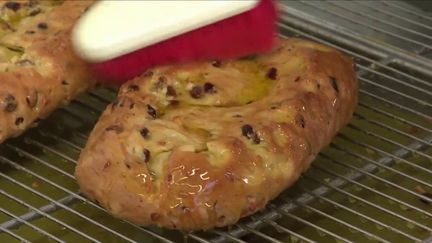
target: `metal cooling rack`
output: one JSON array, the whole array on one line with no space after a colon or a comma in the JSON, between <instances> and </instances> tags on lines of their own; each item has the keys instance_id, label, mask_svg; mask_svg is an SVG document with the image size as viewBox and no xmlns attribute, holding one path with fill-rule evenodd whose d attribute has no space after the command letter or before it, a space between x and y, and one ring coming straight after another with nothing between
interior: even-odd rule
<instances>
[{"instance_id":1,"label":"metal cooling rack","mask_svg":"<svg viewBox=\"0 0 432 243\"><path fill-rule=\"evenodd\" d=\"M81 195L73 177L73 172L79 153L100 113L115 96L115 91L101 88L86 94L53 114L38 127L18 138L9 140L0 147L0 242L28 241L37 242L240 242L357 242L372 241L395 242L432 242L432 201L431 196L432 189L432 15L403 2L397 1L281 1L281 36L298 36L317 41L341 50L355 58L361 83L359 104L352 122L340 132L331 145L320 153L310 169L295 185L269 204L263 211L242 220L234 226L203 232L185 233L151 227L141 227L110 217L105 210Z\"/></svg>"}]
</instances>

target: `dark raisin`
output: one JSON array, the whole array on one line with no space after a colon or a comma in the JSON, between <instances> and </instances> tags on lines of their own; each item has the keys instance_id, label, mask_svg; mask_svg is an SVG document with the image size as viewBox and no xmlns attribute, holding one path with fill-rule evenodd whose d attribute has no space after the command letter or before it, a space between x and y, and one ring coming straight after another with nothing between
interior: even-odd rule
<instances>
[{"instance_id":1,"label":"dark raisin","mask_svg":"<svg viewBox=\"0 0 432 243\"><path fill-rule=\"evenodd\" d=\"M156 180L156 174L153 170L149 170L150 180L151 182L152 180L152 182Z\"/></svg>"},{"instance_id":2,"label":"dark raisin","mask_svg":"<svg viewBox=\"0 0 432 243\"><path fill-rule=\"evenodd\" d=\"M260 144L261 140L261 139L258 135L257 133L254 133L252 140L254 144Z\"/></svg>"},{"instance_id":3,"label":"dark raisin","mask_svg":"<svg viewBox=\"0 0 432 243\"><path fill-rule=\"evenodd\" d=\"M16 65L19 66L23 67L28 66L34 66L35 64L35 63L27 59L22 59L24 60L20 60L16 62Z\"/></svg>"},{"instance_id":4,"label":"dark raisin","mask_svg":"<svg viewBox=\"0 0 432 243\"><path fill-rule=\"evenodd\" d=\"M203 87L204 87L204 91L205 93L209 93L212 94L217 92L216 89L216 88L212 83L208 82L206 82Z\"/></svg>"},{"instance_id":5,"label":"dark raisin","mask_svg":"<svg viewBox=\"0 0 432 243\"><path fill-rule=\"evenodd\" d=\"M190 91L190 94L193 98L198 99L202 97L202 87L198 86L194 86Z\"/></svg>"},{"instance_id":6,"label":"dark raisin","mask_svg":"<svg viewBox=\"0 0 432 243\"><path fill-rule=\"evenodd\" d=\"M428 198L432 199L432 193L426 192L420 194ZM428 204L428 205L432 203L430 201L423 198L418 199L423 203Z\"/></svg>"},{"instance_id":7,"label":"dark raisin","mask_svg":"<svg viewBox=\"0 0 432 243\"><path fill-rule=\"evenodd\" d=\"M246 124L242 126L242 135L248 138L249 139L251 139L254 135L253 127L251 125L247 124Z\"/></svg>"},{"instance_id":8,"label":"dark raisin","mask_svg":"<svg viewBox=\"0 0 432 243\"><path fill-rule=\"evenodd\" d=\"M174 87L170 85L167 86L166 95L168 96L175 97L177 96L176 91Z\"/></svg>"},{"instance_id":9,"label":"dark raisin","mask_svg":"<svg viewBox=\"0 0 432 243\"><path fill-rule=\"evenodd\" d=\"M132 85L129 85L127 89L129 93L130 92L139 91L139 89L140 89L138 85L134 84L130 84Z\"/></svg>"},{"instance_id":10,"label":"dark raisin","mask_svg":"<svg viewBox=\"0 0 432 243\"><path fill-rule=\"evenodd\" d=\"M117 99L115 99L112 103L113 106L119 106L117 105L121 102ZM63 81L62 80L62 82L63 82Z\"/></svg>"},{"instance_id":11,"label":"dark raisin","mask_svg":"<svg viewBox=\"0 0 432 243\"><path fill-rule=\"evenodd\" d=\"M34 125L38 125L41 120L40 118L36 118L33 122Z\"/></svg>"},{"instance_id":12,"label":"dark raisin","mask_svg":"<svg viewBox=\"0 0 432 243\"><path fill-rule=\"evenodd\" d=\"M36 26L40 29L41 29L45 30L49 28L48 27L47 23L42 22L40 23Z\"/></svg>"},{"instance_id":13,"label":"dark raisin","mask_svg":"<svg viewBox=\"0 0 432 243\"><path fill-rule=\"evenodd\" d=\"M358 65L355 63L353 63L353 67L354 71L358 71L359 69Z\"/></svg>"},{"instance_id":14,"label":"dark raisin","mask_svg":"<svg viewBox=\"0 0 432 243\"><path fill-rule=\"evenodd\" d=\"M157 115L156 109L152 106L151 105L147 105L147 110L148 116L149 114L151 118L156 119Z\"/></svg>"},{"instance_id":15,"label":"dark raisin","mask_svg":"<svg viewBox=\"0 0 432 243\"><path fill-rule=\"evenodd\" d=\"M7 112L12 112L16 110L18 105L16 100L15 97L9 94L9 96L8 94L4 100L5 106L4 110Z\"/></svg>"},{"instance_id":16,"label":"dark raisin","mask_svg":"<svg viewBox=\"0 0 432 243\"><path fill-rule=\"evenodd\" d=\"M157 213L152 213L150 216L150 217L152 221L156 221L160 219L161 215Z\"/></svg>"},{"instance_id":17,"label":"dark raisin","mask_svg":"<svg viewBox=\"0 0 432 243\"><path fill-rule=\"evenodd\" d=\"M336 78L331 76L329 77L331 85L336 92L337 93L339 93L339 90Z\"/></svg>"},{"instance_id":18,"label":"dark raisin","mask_svg":"<svg viewBox=\"0 0 432 243\"><path fill-rule=\"evenodd\" d=\"M215 60L212 62L212 66L216 67L220 68L218 67L221 67L222 64L220 60Z\"/></svg>"},{"instance_id":19,"label":"dark raisin","mask_svg":"<svg viewBox=\"0 0 432 243\"><path fill-rule=\"evenodd\" d=\"M118 134L122 132L124 131L122 130L124 130L122 126L116 125L112 125L108 127L104 130L107 131L114 131Z\"/></svg>"},{"instance_id":20,"label":"dark raisin","mask_svg":"<svg viewBox=\"0 0 432 243\"><path fill-rule=\"evenodd\" d=\"M316 84L317 89L320 89L321 85L320 86L320 82L321 81L317 80L317 86Z\"/></svg>"},{"instance_id":21,"label":"dark raisin","mask_svg":"<svg viewBox=\"0 0 432 243\"><path fill-rule=\"evenodd\" d=\"M132 102L129 106L129 109L133 109L135 105L136 104Z\"/></svg>"},{"instance_id":22,"label":"dark raisin","mask_svg":"<svg viewBox=\"0 0 432 243\"><path fill-rule=\"evenodd\" d=\"M181 206L180 208L184 213L188 213L191 212L191 209L185 206Z\"/></svg>"},{"instance_id":23,"label":"dark raisin","mask_svg":"<svg viewBox=\"0 0 432 243\"><path fill-rule=\"evenodd\" d=\"M31 7L33 7L39 4L39 0L29 0L28 2L28 6Z\"/></svg>"},{"instance_id":24,"label":"dark raisin","mask_svg":"<svg viewBox=\"0 0 432 243\"><path fill-rule=\"evenodd\" d=\"M23 47L17 46L7 46L6 48L12 51L17 52L22 52L24 51Z\"/></svg>"},{"instance_id":25,"label":"dark raisin","mask_svg":"<svg viewBox=\"0 0 432 243\"><path fill-rule=\"evenodd\" d=\"M104 165L103 169L107 169L111 164L110 160L109 162L108 160Z\"/></svg>"},{"instance_id":26,"label":"dark raisin","mask_svg":"<svg viewBox=\"0 0 432 243\"><path fill-rule=\"evenodd\" d=\"M258 57L257 56L256 54L250 54L252 55L248 55L240 58L240 60L254 60Z\"/></svg>"},{"instance_id":27,"label":"dark raisin","mask_svg":"<svg viewBox=\"0 0 432 243\"><path fill-rule=\"evenodd\" d=\"M148 129L144 127L144 129L143 127L140 131L141 136L145 138L148 138L149 134L149 130Z\"/></svg>"},{"instance_id":28,"label":"dark raisin","mask_svg":"<svg viewBox=\"0 0 432 243\"><path fill-rule=\"evenodd\" d=\"M153 76L153 72L152 71L148 71L146 72L141 76L146 77L152 77Z\"/></svg>"},{"instance_id":29,"label":"dark raisin","mask_svg":"<svg viewBox=\"0 0 432 243\"><path fill-rule=\"evenodd\" d=\"M425 191L421 186L417 186L415 189L416 192L421 195L427 198L432 199L432 193ZM426 199L422 197L418 199L423 203L427 205L430 205L432 203L431 201Z\"/></svg>"},{"instance_id":30,"label":"dark raisin","mask_svg":"<svg viewBox=\"0 0 432 243\"><path fill-rule=\"evenodd\" d=\"M171 106L177 106L181 103L177 100L171 100L170 103Z\"/></svg>"},{"instance_id":31,"label":"dark raisin","mask_svg":"<svg viewBox=\"0 0 432 243\"><path fill-rule=\"evenodd\" d=\"M172 174L168 174L167 177L167 182L170 183L172 182L173 178Z\"/></svg>"},{"instance_id":32,"label":"dark raisin","mask_svg":"<svg viewBox=\"0 0 432 243\"><path fill-rule=\"evenodd\" d=\"M222 215L218 217L218 222L220 223L224 222L226 217L223 215Z\"/></svg>"},{"instance_id":33,"label":"dark raisin","mask_svg":"<svg viewBox=\"0 0 432 243\"><path fill-rule=\"evenodd\" d=\"M33 30L28 30L24 33L29 34L34 34L37 33Z\"/></svg>"},{"instance_id":34,"label":"dark raisin","mask_svg":"<svg viewBox=\"0 0 432 243\"><path fill-rule=\"evenodd\" d=\"M298 115L297 120L297 124L301 126L303 128L305 128L305 121L303 116L302 115Z\"/></svg>"},{"instance_id":35,"label":"dark raisin","mask_svg":"<svg viewBox=\"0 0 432 243\"><path fill-rule=\"evenodd\" d=\"M297 76L294 81L294 82L298 82L300 80L300 76Z\"/></svg>"},{"instance_id":36,"label":"dark raisin","mask_svg":"<svg viewBox=\"0 0 432 243\"><path fill-rule=\"evenodd\" d=\"M167 80L165 76L160 76L158 79L158 80L154 85L155 90L159 91L163 89L166 85L167 84Z\"/></svg>"},{"instance_id":37,"label":"dark raisin","mask_svg":"<svg viewBox=\"0 0 432 243\"><path fill-rule=\"evenodd\" d=\"M147 163L150 159L150 151L149 150L144 148L143 151L144 158L144 162L146 162Z\"/></svg>"},{"instance_id":38,"label":"dark raisin","mask_svg":"<svg viewBox=\"0 0 432 243\"><path fill-rule=\"evenodd\" d=\"M18 117L17 119L16 117L15 124L16 126L20 125L24 120L24 118L22 117Z\"/></svg>"},{"instance_id":39,"label":"dark raisin","mask_svg":"<svg viewBox=\"0 0 432 243\"><path fill-rule=\"evenodd\" d=\"M40 12L41 14L41 9L36 9L32 11L29 13L29 16L33 16L31 17L38 15Z\"/></svg>"},{"instance_id":40,"label":"dark raisin","mask_svg":"<svg viewBox=\"0 0 432 243\"><path fill-rule=\"evenodd\" d=\"M69 85L69 82L66 80L62 80L61 83L63 85Z\"/></svg>"},{"instance_id":41,"label":"dark raisin","mask_svg":"<svg viewBox=\"0 0 432 243\"><path fill-rule=\"evenodd\" d=\"M12 10L16 12L17 11L20 9L21 5L20 3L16 2L8 2L3 5L7 8Z\"/></svg>"},{"instance_id":42,"label":"dark raisin","mask_svg":"<svg viewBox=\"0 0 432 243\"><path fill-rule=\"evenodd\" d=\"M117 107L122 107L124 106L124 102L123 100L115 99L112 104L112 110Z\"/></svg>"},{"instance_id":43,"label":"dark raisin","mask_svg":"<svg viewBox=\"0 0 432 243\"><path fill-rule=\"evenodd\" d=\"M277 69L273 67L268 70L266 75L269 79L276 80L277 76Z\"/></svg>"},{"instance_id":44,"label":"dark raisin","mask_svg":"<svg viewBox=\"0 0 432 243\"><path fill-rule=\"evenodd\" d=\"M232 172L228 171L224 173L224 176L231 182L233 182L235 180L235 176Z\"/></svg>"},{"instance_id":45,"label":"dark raisin","mask_svg":"<svg viewBox=\"0 0 432 243\"><path fill-rule=\"evenodd\" d=\"M33 108L37 105L38 101L38 93L39 92L35 91L33 92L29 95L26 98L27 105L31 108Z\"/></svg>"},{"instance_id":46,"label":"dark raisin","mask_svg":"<svg viewBox=\"0 0 432 243\"><path fill-rule=\"evenodd\" d=\"M0 31L1 29L5 30L9 30L13 32L14 32L17 30L14 28L9 24L5 22L2 23L0 23Z\"/></svg>"},{"instance_id":47,"label":"dark raisin","mask_svg":"<svg viewBox=\"0 0 432 243\"><path fill-rule=\"evenodd\" d=\"M125 166L129 169L132 167L127 163L125 163Z\"/></svg>"}]
</instances>

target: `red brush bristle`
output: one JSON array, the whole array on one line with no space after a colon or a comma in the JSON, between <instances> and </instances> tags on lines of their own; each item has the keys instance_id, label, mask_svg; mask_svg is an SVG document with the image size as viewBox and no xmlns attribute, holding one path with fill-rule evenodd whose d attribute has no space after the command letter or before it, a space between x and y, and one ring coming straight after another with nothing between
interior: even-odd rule
<instances>
[{"instance_id":1,"label":"red brush bristle","mask_svg":"<svg viewBox=\"0 0 432 243\"><path fill-rule=\"evenodd\" d=\"M106 82L113 84L120 84L144 72L147 69L159 65L196 60L229 59L267 51L273 47L275 38L277 14L273 0L263 0L253 9L249 11L201 28L136 51L105 62L91 64L91 68L98 77Z\"/></svg>"}]
</instances>

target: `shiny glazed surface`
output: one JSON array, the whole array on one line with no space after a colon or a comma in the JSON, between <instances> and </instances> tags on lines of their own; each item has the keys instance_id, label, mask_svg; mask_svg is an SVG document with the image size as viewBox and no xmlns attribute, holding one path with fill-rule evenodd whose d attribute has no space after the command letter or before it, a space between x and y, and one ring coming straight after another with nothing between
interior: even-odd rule
<instances>
[{"instance_id":1,"label":"shiny glazed surface","mask_svg":"<svg viewBox=\"0 0 432 243\"><path fill-rule=\"evenodd\" d=\"M106 208L115 216L143 225L155 224L164 227L188 230L205 229L233 224L240 218L251 214L264 207L266 203L297 180L317 154L351 118L357 101L358 85L352 60L335 50L309 41L293 38L282 40L272 52L264 55L223 62L192 63L158 68L150 71L122 86L117 100L107 107L93 131L81 156L76 169L76 177L83 193Z\"/></svg>"}]
</instances>

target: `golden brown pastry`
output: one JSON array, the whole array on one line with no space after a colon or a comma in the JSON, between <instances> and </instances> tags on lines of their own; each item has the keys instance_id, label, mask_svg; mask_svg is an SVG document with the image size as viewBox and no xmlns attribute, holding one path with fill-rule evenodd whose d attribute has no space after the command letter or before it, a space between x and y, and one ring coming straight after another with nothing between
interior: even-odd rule
<instances>
[{"instance_id":1,"label":"golden brown pastry","mask_svg":"<svg viewBox=\"0 0 432 243\"><path fill-rule=\"evenodd\" d=\"M36 121L49 115L53 110L66 103L79 94L93 86L95 82L90 75L86 64L75 56L72 49L70 39L70 32L74 23L87 7L91 6L92 1L41 1L30 0L26 1L4 1L0 3L0 135L0 143L4 141L6 138L19 135Z\"/></svg>"},{"instance_id":2,"label":"golden brown pastry","mask_svg":"<svg viewBox=\"0 0 432 243\"><path fill-rule=\"evenodd\" d=\"M164 227L188 230L206 229L233 224L240 218L254 213L298 179L318 153L351 118L357 101L358 84L352 60L335 50L309 41L294 38L280 41L280 45L272 52L265 55L224 62L216 61L160 67L150 71L122 86L117 100L107 107L93 131L76 167L76 177L83 193L103 206L113 215L141 225L158 225Z\"/></svg>"}]
</instances>

